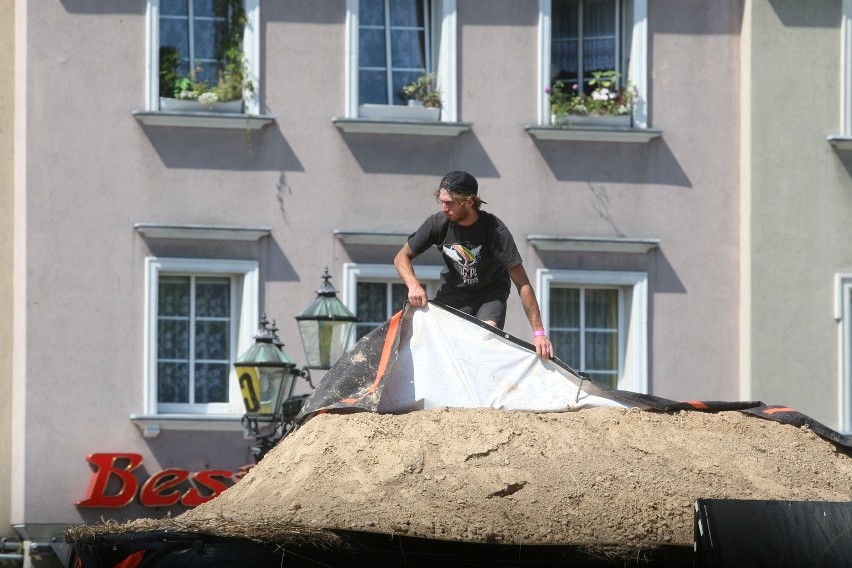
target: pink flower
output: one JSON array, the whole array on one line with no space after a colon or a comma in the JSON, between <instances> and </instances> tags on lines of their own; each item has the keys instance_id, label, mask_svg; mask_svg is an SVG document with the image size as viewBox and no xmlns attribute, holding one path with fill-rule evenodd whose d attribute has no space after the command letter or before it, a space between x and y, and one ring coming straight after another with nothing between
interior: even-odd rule
<instances>
[{"instance_id":1,"label":"pink flower","mask_svg":"<svg viewBox=\"0 0 852 568\"><path fill-rule=\"evenodd\" d=\"M545 90L545 93L550 94L552 93L552 91L551 87L547 86Z\"/></svg>"},{"instance_id":2,"label":"pink flower","mask_svg":"<svg viewBox=\"0 0 852 568\"><path fill-rule=\"evenodd\" d=\"M578 91L578 84L576 83L572 85L572 89L575 91Z\"/></svg>"}]
</instances>

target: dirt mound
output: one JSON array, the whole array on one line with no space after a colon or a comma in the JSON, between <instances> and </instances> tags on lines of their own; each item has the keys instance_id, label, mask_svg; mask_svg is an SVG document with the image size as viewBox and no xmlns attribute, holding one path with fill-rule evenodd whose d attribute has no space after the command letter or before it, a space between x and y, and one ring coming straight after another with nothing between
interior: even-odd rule
<instances>
[{"instance_id":1,"label":"dirt mound","mask_svg":"<svg viewBox=\"0 0 852 568\"><path fill-rule=\"evenodd\" d=\"M810 431L736 412L672 414L598 407L577 412L548 414L478 409L440 409L393 416L368 413L317 415L281 442L240 482L215 499L177 517L196 526L215 523L249 524L259 515L272 524L377 532L453 540L533 544L691 544L693 540L693 502L698 498L852 501L852 457Z\"/></svg>"}]
</instances>

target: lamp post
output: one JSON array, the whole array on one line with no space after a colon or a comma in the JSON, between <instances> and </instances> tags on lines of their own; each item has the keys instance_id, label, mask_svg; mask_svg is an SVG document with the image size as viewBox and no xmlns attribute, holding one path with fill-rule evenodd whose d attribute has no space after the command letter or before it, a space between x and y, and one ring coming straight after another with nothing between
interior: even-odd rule
<instances>
[{"instance_id":1,"label":"lamp post","mask_svg":"<svg viewBox=\"0 0 852 568\"><path fill-rule=\"evenodd\" d=\"M283 344L277 335L278 328L263 315L254 338L255 342L246 352L239 356L234 364L246 411L242 418L242 424L248 434L256 439L257 446L251 449L256 463L291 430L305 400L309 395L293 396L296 377L304 378L314 388L309 369L330 369L343 352L356 318L336 296L336 291L329 282L330 276L326 267L323 283L317 291L317 298L296 316L308 362L301 370L283 351Z\"/></svg>"}]
</instances>

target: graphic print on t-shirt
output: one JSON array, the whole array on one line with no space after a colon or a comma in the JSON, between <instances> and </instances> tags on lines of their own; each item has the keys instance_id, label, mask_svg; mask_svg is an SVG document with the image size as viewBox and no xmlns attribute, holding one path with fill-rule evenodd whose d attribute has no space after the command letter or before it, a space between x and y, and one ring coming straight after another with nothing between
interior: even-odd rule
<instances>
[{"instance_id":1,"label":"graphic print on t-shirt","mask_svg":"<svg viewBox=\"0 0 852 568\"><path fill-rule=\"evenodd\" d=\"M454 265L461 276L463 280L462 286L468 286L476 284L479 280L476 267L481 257L480 253L483 245L472 247L468 242L462 243L443 245L442 251L445 256L452 260Z\"/></svg>"}]
</instances>

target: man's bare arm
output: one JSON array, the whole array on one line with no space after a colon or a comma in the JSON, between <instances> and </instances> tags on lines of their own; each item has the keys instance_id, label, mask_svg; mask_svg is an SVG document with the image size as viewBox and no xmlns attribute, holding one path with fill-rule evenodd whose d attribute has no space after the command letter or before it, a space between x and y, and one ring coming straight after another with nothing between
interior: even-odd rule
<instances>
[{"instance_id":1,"label":"man's bare arm","mask_svg":"<svg viewBox=\"0 0 852 568\"><path fill-rule=\"evenodd\" d=\"M509 275L516 287L523 307L526 315L530 323L533 333L533 341L538 355L543 357L552 358L554 355L553 347L549 339L546 335L536 335L536 332L540 332L544 331L539 307L535 293L524 268L521 263L507 270Z\"/></svg>"},{"instance_id":2,"label":"man's bare arm","mask_svg":"<svg viewBox=\"0 0 852 568\"><path fill-rule=\"evenodd\" d=\"M417 256L406 243L400 250L395 257L394 264L399 275L402 280L408 288L408 299L410 304L415 307L421 307L427 305L427 298L426 291L419 282L415 274L413 266L411 261Z\"/></svg>"}]
</instances>

